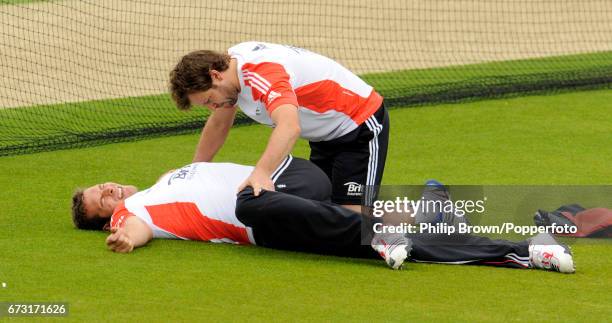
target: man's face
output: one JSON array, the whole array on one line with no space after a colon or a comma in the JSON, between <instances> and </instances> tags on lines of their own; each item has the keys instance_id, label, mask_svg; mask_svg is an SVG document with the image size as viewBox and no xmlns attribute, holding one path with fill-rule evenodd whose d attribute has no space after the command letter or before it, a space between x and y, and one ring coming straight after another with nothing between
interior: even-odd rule
<instances>
[{"instance_id":1,"label":"man's face","mask_svg":"<svg viewBox=\"0 0 612 323\"><path fill-rule=\"evenodd\" d=\"M213 83L212 87L208 90L194 93L188 95L189 100L193 105L206 106L212 111L213 111L219 108L229 108L235 106L237 102L239 91L239 89L232 85L229 81L224 72L211 71L211 75Z\"/></svg>"},{"instance_id":2,"label":"man's face","mask_svg":"<svg viewBox=\"0 0 612 323\"><path fill-rule=\"evenodd\" d=\"M90 218L96 217L105 218L110 218L112 215L114 210L119 203L139 191L135 186L127 185L123 185L109 182L107 183L94 185L84 190L83 195L83 200L86 216Z\"/></svg>"}]
</instances>

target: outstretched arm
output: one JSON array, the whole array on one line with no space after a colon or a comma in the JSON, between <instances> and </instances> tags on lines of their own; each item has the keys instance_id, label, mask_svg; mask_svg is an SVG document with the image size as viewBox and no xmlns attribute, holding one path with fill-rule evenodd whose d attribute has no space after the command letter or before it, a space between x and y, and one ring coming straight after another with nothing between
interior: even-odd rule
<instances>
[{"instance_id":1,"label":"outstretched arm","mask_svg":"<svg viewBox=\"0 0 612 323\"><path fill-rule=\"evenodd\" d=\"M116 227L111 229L111 233L106 240L106 244L111 251L122 253L129 253L135 248L146 245L153 237L152 231L144 221L135 216L130 216L125 220L125 224L121 227Z\"/></svg>"},{"instance_id":2,"label":"outstretched arm","mask_svg":"<svg viewBox=\"0 0 612 323\"><path fill-rule=\"evenodd\" d=\"M199 142L197 146L193 162L210 162L221 147L227 138L229 131L233 124L237 110L236 106L229 108L218 108L209 116L203 129L201 135Z\"/></svg>"}]
</instances>

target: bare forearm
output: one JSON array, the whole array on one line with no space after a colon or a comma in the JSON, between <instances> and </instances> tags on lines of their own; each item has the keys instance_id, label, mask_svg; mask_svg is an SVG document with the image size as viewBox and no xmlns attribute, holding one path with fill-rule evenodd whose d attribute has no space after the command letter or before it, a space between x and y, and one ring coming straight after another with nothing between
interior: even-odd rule
<instances>
[{"instance_id":1,"label":"bare forearm","mask_svg":"<svg viewBox=\"0 0 612 323\"><path fill-rule=\"evenodd\" d=\"M131 240L133 244L134 248L140 247L145 245L152 239L152 235L151 235L144 233L140 233L134 234L134 232L130 232L129 229L126 233Z\"/></svg>"},{"instance_id":2,"label":"bare forearm","mask_svg":"<svg viewBox=\"0 0 612 323\"><path fill-rule=\"evenodd\" d=\"M213 127L209 127L205 126L201 134L196 150L193 160L193 162L210 162L221 147L222 146L229 131L230 130L218 129Z\"/></svg>"},{"instance_id":3,"label":"bare forearm","mask_svg":"<svg viewBox=\"0 0 612 323\"><path fill-rule=\"evenodd\" d=\"M135 248L146 245L153 237L153 233L146 223L135 216L131 216L127 218L123 227L115 227L111 229L112 234L108 236L106 240L106 244L111 251L122 253L129 253Z\"/></svg>"},{"instance_id":4,"label":"bare forearm","mask_svg":"<svg viewBox=\"0 0 612 323\"><path fill-rule=\"evenodd\" d=\"M208 162L212 160L224 143L227 137L234 120L235 114L235 109L231 109L230 111L216 111L210 115L204 127L199 140L193 160L193 162Z\"/></svg>"},{"instance_id":5,"label":"bare forearm","mask_svg":"<svg viewBox=\"0 0 612 323\"><path fill-rule=\"evenodd\" d=\"M301 131L299 123L299 118L296 106L289 104L279 106L271 113L271 117L276 126L270 137L266 148L250 176L239 186L238 191L240 191L246 187L252 187L255 196L258 196L262 190L274 190L274 185L270 177L274 171L282 161L291 151Z\"/></svg>"},{"instance_id":6,"label":"bare forearm","mask_svg":"<svg viewBox=\"0 0 612 323\"><path fill-rule=\"evenodd\" d=\"M151 229L141 220L134 216L127 219L124 229L126 234L129 238L133 244L134 248L140 247L145 245L152 239L153 235Z\"/></svg>"},{"instance_id":7,"label":"bare forearm","mask_svg":"<svg viewBox=\"0 0 612 323\"><path fill-rule=\"evenodd\" d=\"M294 125L286 125L282 124L275 128L271 135L267 146L262 156L256 165L256 168L261 170L268 174L271 174L288 154L290 154L300 134L300 129Z\"/></svg>"}]
</instances>

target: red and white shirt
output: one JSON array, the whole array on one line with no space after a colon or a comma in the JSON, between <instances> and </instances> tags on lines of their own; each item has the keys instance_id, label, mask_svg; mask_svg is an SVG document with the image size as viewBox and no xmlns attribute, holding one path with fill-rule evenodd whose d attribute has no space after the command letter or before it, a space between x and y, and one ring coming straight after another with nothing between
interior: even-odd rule
<instances>
[{"instance_id":1,"label":"red and white shirt","mask_svg":"<svg viewBox=\"0 0 612 323\"><path fill-rule=\"evenodd\" d=\"M123 227L126 219L132 216L136 216L145 222L152 230L154 238L163 238L193 240L242 244L255 244L251 229L240 222L235 216L237 188L252 173L253 167L227 163L193 163L163 176L155 185L128 198L115 209L111 219L111 227Z\"/></svg>"},{"instance_id":2,"label":"red and white shirt","mask_svg":"<svg viewBox=\"0 0 612 323\"><path fill-rule=\"evenodd\" d=\"M326 57L307 50L291 46L260 42L244 42L229 48L228 54L237 60L239 78L241 89L237 103L244 113L259 123L274 126L270 115L279 105L292 104L298 107L302 137L310 141L328 141L346 134L358 127L380 107L383 99L373 88L340 64Z\"/></svg>"}]
</instances>

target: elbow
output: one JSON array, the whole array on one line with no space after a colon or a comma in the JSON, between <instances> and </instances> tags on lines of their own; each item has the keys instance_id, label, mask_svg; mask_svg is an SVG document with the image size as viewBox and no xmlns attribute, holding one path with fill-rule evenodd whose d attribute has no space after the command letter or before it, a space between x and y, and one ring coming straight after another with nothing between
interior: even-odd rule
<instances>
[{"instance_id":1,"label":"elbow","mask_svg":"<svg viewBox=\"0 0 612 323\"><path fill-rule=\"evenodd\" d=\"M301 133L301 128L298 122L293 128L293 136L296 140L300 137Z\"/></svg>"},{"instance_id":2,"label":"elbow","mask_svg":"<svg viewBox=\"0 0 612 323\"><path fill-rule=\"evenodd\" d=\"M286 123L280 124L277 128L279 132L283 133L283 137L293 139L291 140L296 140L300 137L301 133L301 128L299 124L299 122L289 122L291 123Z\"/></svg>"}]
</instances>

